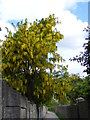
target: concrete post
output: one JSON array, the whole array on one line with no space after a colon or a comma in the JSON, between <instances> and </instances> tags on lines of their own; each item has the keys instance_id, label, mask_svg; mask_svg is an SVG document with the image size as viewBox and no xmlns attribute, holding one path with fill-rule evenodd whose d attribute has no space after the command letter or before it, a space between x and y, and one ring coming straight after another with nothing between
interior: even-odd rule
<instances>
[{"instance_id":1,"label":"concrete post","mask_svg":"<svg viewBox=\"0 0 90 120\"><path fill-rule=\"evenodd\" d=\"M24 96L20 95L20 118L27 118L27 98Z\"/></svg>"},{"instance_id":2,"label":"concrete post","mask_svg":"<svg viewBox=\"0 0 90 120\"><path fill-rule=\"evenodd\" d=\"M27 119L30 119L30 101L27 100Z\"/></svg>"}]
</instances>

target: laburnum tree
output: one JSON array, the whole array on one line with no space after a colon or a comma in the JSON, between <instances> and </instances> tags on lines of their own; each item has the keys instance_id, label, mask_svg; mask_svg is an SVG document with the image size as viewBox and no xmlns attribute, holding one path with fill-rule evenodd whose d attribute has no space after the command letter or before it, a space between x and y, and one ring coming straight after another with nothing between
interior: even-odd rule
<instances>
[{"instance_id":1,"label":"laburnum tree","mask_svg":"<svg viewBox=\"0 0 90 120\"><path fill-rule=\"evenodd\" d=\"M5 79L10 86L20 92L24 95L28 97L29 100L32 100L39 106L43 104L48 101L50 101L54 93L54 87L55 83L53 77L50 73L47 72L47 68L51 73L55 65L52 63L54 63L61 60L62 62L62 57L60 57L60 55L56 53L57 49L57 47L56 43L60 41L60 39L63 39L63 35L55 28L56 24L60 23L59 22L58 19L56 19L54 15L50 15L50 16L44 19L44 18L40 20L36 20L32 23L29 23L26 18L24 23L23 21L22 21L18 23L17 24L15 28L15 32L13 33L7 29L8 35L7 34L6 39L3 43L2 48L2 73L3 79ZM52 54L54 56L52 57L48 58L48 53ZM61 94L59 91L59 95Z\"/></svg>"},{"instance_id":2,"label":"laburnum tree","mask_svg":"<svg viewBox=\"0 0 90 120\"><path fill-rule=\"evenodd\" d=\"M53 73L52 72L53 76L55 82L54 87L55 85L54 93L54 97L57 101L58 100L59 103L62 104L70 104L70 100L68 96L68 94L72 89L71 83L70 85L72 79L71 78L68 72L67 73L68 66L59 65L58 67L60 68L56 71L55 69Z\"/></svg>"}]
</instances>

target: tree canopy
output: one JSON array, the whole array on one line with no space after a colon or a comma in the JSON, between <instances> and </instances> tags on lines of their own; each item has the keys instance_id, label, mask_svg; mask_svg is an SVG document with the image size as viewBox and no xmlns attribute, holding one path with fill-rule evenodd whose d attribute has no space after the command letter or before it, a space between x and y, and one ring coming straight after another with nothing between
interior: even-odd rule
<instances>
[{"instance_id":1,"label":"tree canopy","mask_svg":"<svg viewBox=\"0 0 90 120\"><path fill-rule=\"evenodd\" d=\"M19 91L24 95L28 97L28 99L33 100L36 104L40 105L45 103L47 100L50 101L54 93L54 80L52 75L45 70L49 69L51 73L52 71L55 66L53 63L55 63L57 60L59 63L60 59L62 62L62 57L60 57L60 55L56 53L57 49L57 47L56 43L60 41L60 39L63 39L63 35L55 28L56 24L57 24L61 23L56 19L54 15L50 15L50 16L44 19L38 20L37 19L32 23L28 23L28 21L26 18L24 23L23 21L17 23L17 26L13 28L15 28L15 32L13 33L7 29L8 35L7 34L6 39L3 43L2 48L2 75L3 77L11 87ZM48 53L52 54L54 56L52 57L48 57Z\"/></svg>"},{"instance_id":2,"label":"tree canopy","mask_svg":"<svg viewBox=\"0 0 90 120\"><path fill-rule=\"evenodd\" d=\"M75 77L74 75L75 79L74 81L72 77L71 83L72 89L68 94L69 98L70 98L71 104L76 103L76 99L80 97L84 98L86 101L88 98L89 95L90 97L90 91L89 93L90 89L89 80L89 76L88 76L84 78L80 78L79 76L75 75Z\"/></svg>"}]
</instances>

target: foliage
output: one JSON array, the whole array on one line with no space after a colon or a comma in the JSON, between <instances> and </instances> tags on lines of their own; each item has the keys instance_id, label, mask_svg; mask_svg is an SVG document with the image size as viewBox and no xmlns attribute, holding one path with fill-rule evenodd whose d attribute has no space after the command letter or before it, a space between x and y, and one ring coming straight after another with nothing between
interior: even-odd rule
<instances>
[{"instance_id":1,"label":"foliage","mask_svg":"<svg viewBox=\"0 0 90 120\"><path fill-rule=\"evenodd\" d=\"M70 102L68 98L68 93L71 91L72 87L70 84L71 79L70 78L69 73L67 71L68 66L62 66L60 67L59 65L59 70L58 71L54 71L53 74L55 82L55 86L54 93L55 91L54 96L54 98L57 99L60 104L70 104Z\"/></svg>"},{"instance_id":2,"label":"foliage","mask_svg":"<svg viewBox=\"0 0 90 120\"><path fill-rule=\"evenodd\" d=\"M74 83L76 84L72 84L73 89L72 90L70 94L71 101L74 102L75 102L75 100L76 98L81 96L85 98L86 99L88 99L90 96L90 86L89 88L90 80L90 27L88 26L84 31L88 32L88 37L84 40L87 40L86 44L85 42L83 46L84 48L84 52L81 52L79 56L78 54L75 58L74 56L73 59L70 58L71 62L73 60L74 61L80 62L82 66L85 66L86 68L86 70L84 70L85 73L86 71L88 76L84 78L84 79L77 82Z\"/></svg>"},{"instance_id":3,"label":"foliage","mask_svg":"<svg viewBox=\"0 0 90 120\"><path fill-rule=\"evenodd\" d=\"M55 107L57 107L58 104L55 99L52 98L50 103L47 102L45 105L47 106L49 112L50 111L54 111Z\"/></svg>"},{"instance_id":4,"label":"foliage","mask_svg":"<svg viewBox=\"0 0 90 120\"><path fill-rule=\"evenodd\" d=\"M58 19L56 19L54 15L51 15L47 18L42 18L41 20L37 20L32 23L29 24L27 20L27 18L23 24L23 21L19 22L15 28L15 33L13 33L6 28L8 33L7 37L6 35L6 39L3 43L2 48L2 73L3 77L11 87L15 89L28 97L28 99L33 100L36 104L40 105L45 103L47 100L50 101L54 93L54 89L53 85L55 86L55 91L57 91L58 93L59 96L62 96L63 93L59 92L58 91L59 89L56 90L57 87L58 89L58 84L55 83L51 74L46 72L47 69L49 69L51 73L53 71L51 70L55 67L53 63L55 63L57 60L59 63L60 59L62 62L62 59L59 54L56 53L57 49L56 43L60 41L60 39L63 39L63 35L58 31L57 31L55 27L58 22L59 24ZM53 56L48 59L48 53L52 54ZM61 87L62 90L62 85L61 82L59 88Z\"/></svg>"},{"instance_id":5,"label":"foliage","mask_svg":"<svg viewBox=\"0 0 90 120\"><path fill-rule=\"evenodd\" d=\"M65 120L64 116L59 112L55 112L59 119L60 120Z\"/></svg>"},{"instance_id":6,"label":"foliage","mask_svg":"<svg viewBox=\"0 0 90 120\"><path fill-rule=\"evenodd\" d=\"M81 97L87 100L88 96L90 95L89 90L90 92L89 80L90 80L89 76L82 79L78 76L75 76L75 80L73 80L71 81L72 89L70 93L68 95L71 101L71 104L76 103L76 99L80 97Z\"/></svg>"}]
</instances>

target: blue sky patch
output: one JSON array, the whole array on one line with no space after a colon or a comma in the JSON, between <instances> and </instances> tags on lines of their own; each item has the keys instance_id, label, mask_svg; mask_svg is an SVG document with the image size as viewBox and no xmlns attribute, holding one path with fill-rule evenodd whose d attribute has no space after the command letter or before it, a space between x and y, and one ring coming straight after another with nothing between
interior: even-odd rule
<instances>
[{"instance_id":1,"label":"blue sky patch","mask_svg":"<svg viewBox=\"0 0 90 120\"><path fill-rule=\"evenodd\" d=\"M76 9L72 9L70 10L73 14L77 16L77 19L79 19L83 21L84 22L88 22L88 2L81 2L77 3L77 8Z\"/></svg>"},{"instance_id":2,"label":"blue sky patch","mask_svg":"<svg viewBox=\"0 0 90 120\"><path fill-rule=\"evenodd\" d=\"M19 20L8 20L8 23L12 24L10 23L12 23L16 26L17 23L21 21Z\"/></svg>"}]
</instances>

